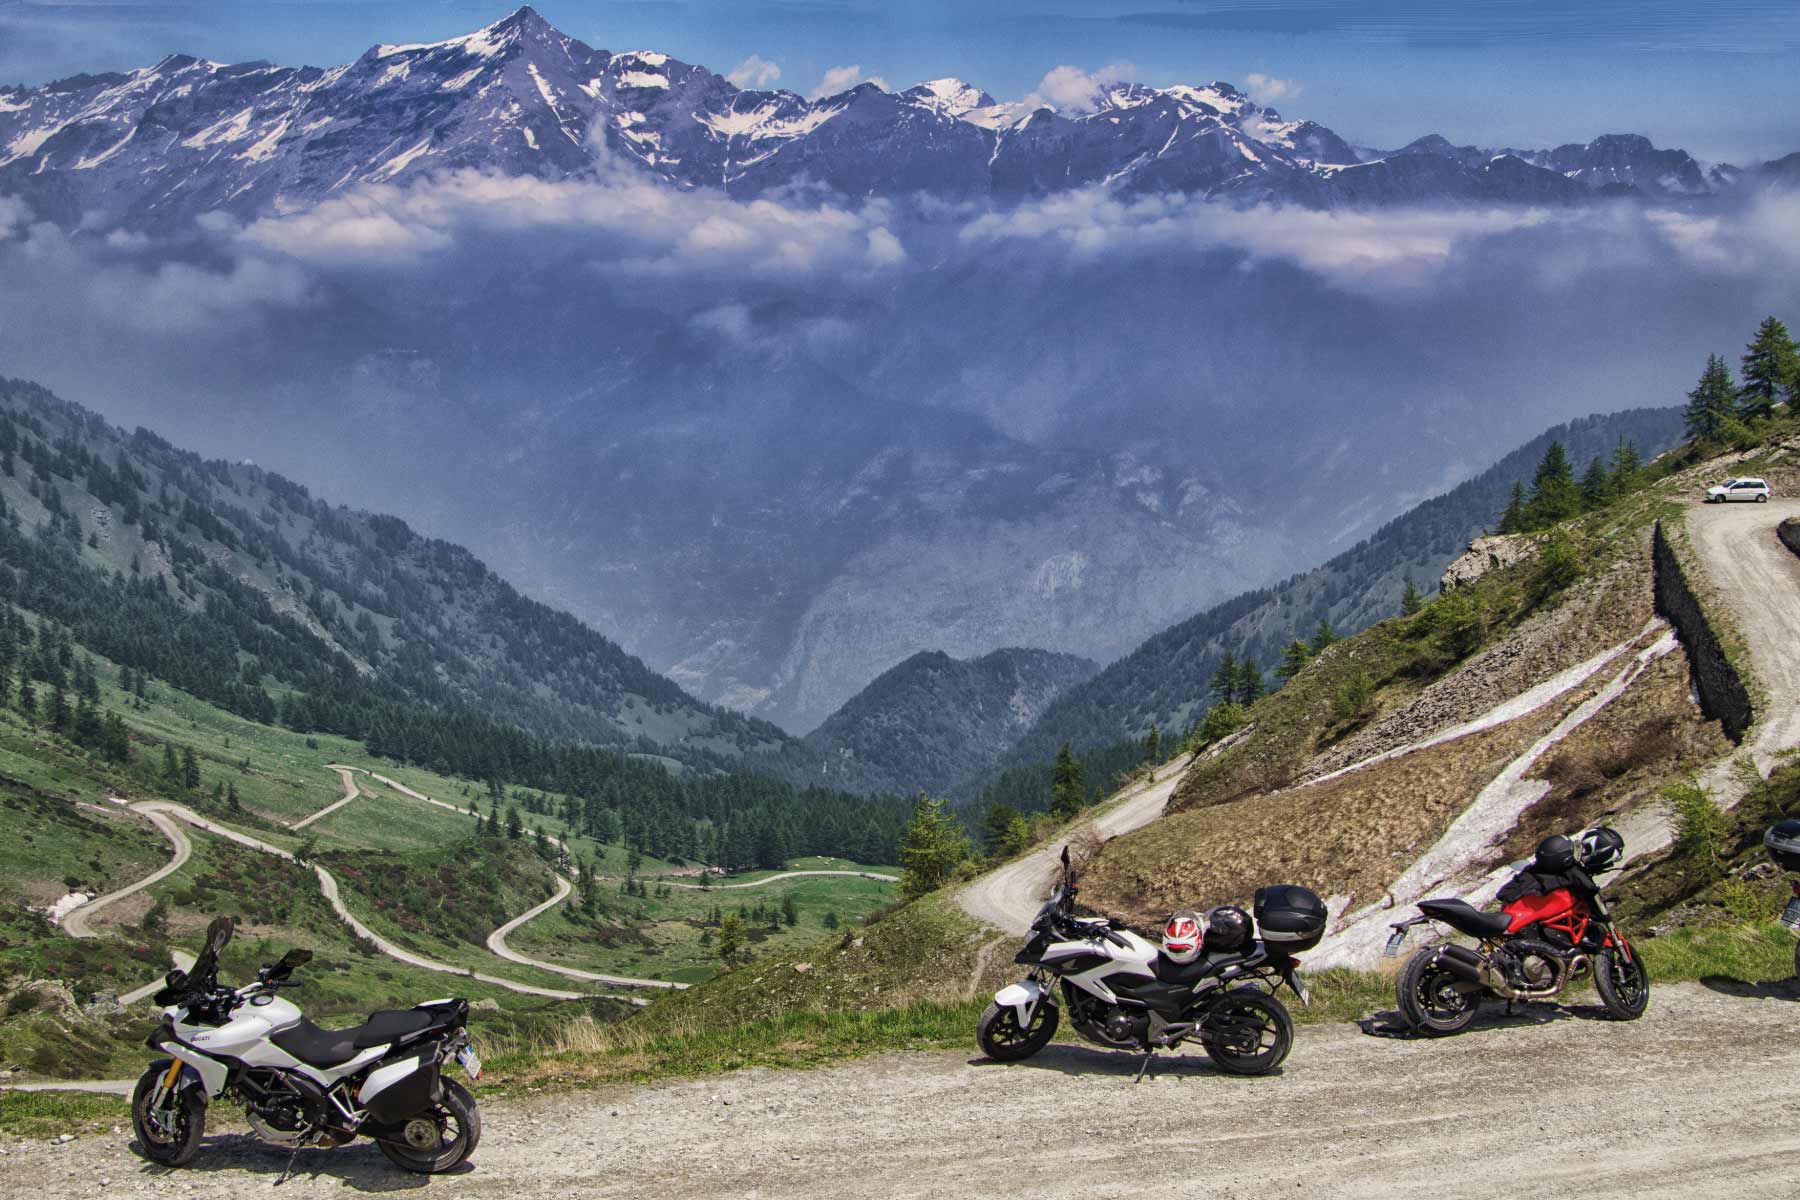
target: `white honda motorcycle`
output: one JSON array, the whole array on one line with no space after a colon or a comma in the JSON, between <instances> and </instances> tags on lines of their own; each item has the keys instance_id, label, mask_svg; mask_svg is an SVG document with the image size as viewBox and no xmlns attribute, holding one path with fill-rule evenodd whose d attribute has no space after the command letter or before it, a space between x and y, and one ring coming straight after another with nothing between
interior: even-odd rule
<instances>
[{"instance_id":1,"label":"white honda motorcycle","mask_svg":"<svg viewBox=\"0 0 1800 1200\"><path fill-rule=\"evenodd\" d=\"M1066 847L1062 855L1063 878L1033 921L1030 940L1014 959L1033 968L1027 978L999 991L980 1019L977 1042L988 1057L1008 1063L1032 1056L1049 1043L1059 1024L1059 997L1050 985L1060 981L1060 999L1083 1038L1102 1047L1145 1052L1137 1077L1141 1080L1156 1052L1194 1039L1223 1070L1239 1075L1264 1075L1279 1067L1291 1050L1294 1022L1274 990L1287 985L1304 1004L1311 1001L1292 954L1317 944L1324 930L1324 906L1306 889L1271 887L1258 895L1259 918L1268 916L1261 940L1247 939L1243 946L1208 950L1190 964L1165 959L1158 946L1133 932L1114 929L1106 919L1073 916L1076 879ZM1265 898L1283 910L1264 913ZM1305 910L1291 909L1290 898Z\"/></svg>"},{"instance_id":2,"label":"white honda motorcycle","mask_svg":"<svg viewBox=\"0 0 1800 1200\"><path fill-rule=\"evenodd\" d=\"M440 1072L452 1058L475 1080L481 1072L465 1028L470 1006L462 999L435 1000L407 1010L376 1012L363 1026L325 1031L304 1018L299 1008L276 995L281 988L297 986L288 976L313 956L299 948L259 971L256 982L234 990L217 983L218 956L232 937L234 920L222 916L209 925L205 947L189 972L172 971L153 1000L165 1007L161 1023L146 1043L170 1056L153 1061L133 1091L133 1125L146 1156L166 1166L185 1166L199 1149L210 1099L244 1102L251 1129L267 1143L290 1148L343 1145L356 1136L370 1137L396 1166L425 1175L448 1171L469 1158L482 1132L479 1110L467 1089Z\"/></svg>"}]
</instances>

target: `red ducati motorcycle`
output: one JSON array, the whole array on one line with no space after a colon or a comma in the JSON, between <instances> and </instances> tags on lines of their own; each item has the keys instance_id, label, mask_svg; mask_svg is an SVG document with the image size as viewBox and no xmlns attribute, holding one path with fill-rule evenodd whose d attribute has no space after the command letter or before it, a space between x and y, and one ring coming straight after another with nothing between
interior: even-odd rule
<instances>
[{"instance_id":1,"label":"red ducati motorcycle","mask_svg":"<svg viewBox=\"0 0 1800 1200\"><path fill-rule=\"evenodd\" d=\"M1458 899L1429 900L1417 905L1422 915L1395 924L1384 954L1396 956L1412 927L1433 921L1477 940L1476 948L1445 942L1421 948L1404 966L1397 979L1397 1005L1402 1018L1418 1034L1442 1035L1465 1029L1485 998L1538 1001L1556 998L1572 983L1592 977L1604 1007L1614 1019L1634 1020L1647 1010L1650 980L1642 961L1611 917L1593 875L1618 868L1624 840L1611 828L1598 827L1581 834L1578 842L1556 834L1540 843L1533 864L1500 891L1501 911L1481 911Z\"/></svg>"}]
</instances>

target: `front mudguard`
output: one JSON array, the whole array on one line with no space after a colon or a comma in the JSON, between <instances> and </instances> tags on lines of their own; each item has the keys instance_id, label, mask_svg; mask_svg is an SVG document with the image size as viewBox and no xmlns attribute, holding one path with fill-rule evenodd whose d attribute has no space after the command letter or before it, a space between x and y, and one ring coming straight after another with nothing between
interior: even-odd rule
<instances>
[{"instance_id":1,"label":"front mudguard","mask_svg":"<svg viewBox=\"0 0 1800 1200\"><path fill-rule=\"evenodd\" d=\"M1019 1029L1030 1029L1032 1015L1046 993L1043 987L1037 980L1027 979L1005 987L995 994L994 1002L1000 1006L1013 1008L1017 1015Z\"/></svg>"}]
</instances>

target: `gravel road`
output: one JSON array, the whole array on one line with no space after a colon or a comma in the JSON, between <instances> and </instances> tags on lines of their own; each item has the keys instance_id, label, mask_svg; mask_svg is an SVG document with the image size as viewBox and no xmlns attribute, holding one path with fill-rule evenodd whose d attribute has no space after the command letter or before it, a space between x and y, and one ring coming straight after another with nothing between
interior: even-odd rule
<instances>
[{"instance_id":1,"label":"gravel road","mask_svg":"<svg viewBox=\"0 0 1800 1200\"><path fill-rule=\"evenodd\" d=\"M1064 841L1056 841L974 880L957 897L961 906L972 916L1009 934L1023 937L1047 895ZM1091 824L1104 839L1142 827L1159 817L1193 759L1184 755L1158 768L1151 779L1094 818Z\"/></svg>"},{"instance_id":2,"label":"gravel road","mask_svg":"<svg viewBox=\"0 0 1800 1200\"><path fill-rule=\"evenodd\" d=\"M1781 986L1688 984L1659 989L1643 1021L1615 1025L1586 1010L1531 1006L1510 1020L1498 1009L1456 1039L1414 1041L1367 1035L1352 1024L1303 1029L1281 1074L1257 1080L1221 1076L1199 1055L1164 1060L1145 1083L1133 1085L1134 1058L1061 1044L1026 1063L1001 1067L959 1052L891 1055L811 1072L750 1071L708 1079L553 1096L484 1099L484 1143L464 1173L428 1185L434 1194L487 1198L680 1196L684 1199L801 1197L1066 1197L1373 1198L1548 1196L1615 1198L1793 1195L1800 1186L1800 993ZM176 1189L195 1200L232 1200L268 1192L288 1156L236 1132L211 1138L192 1168L171 1176L140 1161L124 1134L80 1137L65 1145L5 1139L0 1195L81 1197ZM391 1169L371 1146L303 1153L280 1195L329 1197L428 1186Z\"/></svg>"},{"instance_id":3,"label":"gravel road","mask_svg":"<svg viewBox=\"0 0 1800 1200\"><path fill-rule=\"evenodd\" d=\"M1687 513L1686 526L1710 580L1730 608L1748 645L1751 665L1767 694L1756 724L1745 738L1761 770L1768 771L1778 751L1800 744L1800 559L1777 538L1776 527L1786 518L1800 515L1800 500L1788 499L1764 503L1700 506Z\"/></svg>"},{"instance_id":4,"label":"gravel road","mask_svg":"<svg viewBox=\"0 0 1800 1200\"><path fill-rule=\"evenodd\" d=\"M67 913L62 920L63 931L73 938L90 938L96 936L87 922L97 913L116 902L153 885L181 868L191 856L192 846L185 834L161 812L138 809L171 845L172 854L169 862L143 878L126 887L99 897Z\"/></svg>"}]
</instances>

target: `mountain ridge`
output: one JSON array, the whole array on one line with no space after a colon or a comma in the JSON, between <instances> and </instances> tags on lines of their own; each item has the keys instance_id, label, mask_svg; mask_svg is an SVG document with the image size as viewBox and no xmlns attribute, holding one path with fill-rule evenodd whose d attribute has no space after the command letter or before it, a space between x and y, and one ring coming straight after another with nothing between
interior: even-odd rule
<instances>
[{"instance_id":1,"label":"mountain ridge","mask_svg":"<svg viewBox=\"0 0 1800 1200\"><path fill-rule=\"evenodd\" d=\"M468 169L551 179L592 178L619 162L681 187L714 187L745 199L800 187L853 197L920 194L1010 201L1093 185L1126 193L1177 192L1317 207L1466 202L1569 204L1626 193L1681 204L1724 193L1759 173L1722 165L1708 170L1683 149L1657 149L1639 135L1617 134L1541 150L1483 150L1429 134L1394 152L1360 150L1323 124L1287 118L1224 81L1157 88L1130 82L1098 83L1084 104L1004 103L962 79L935 79L895 93L869 82L813 100L785 90L740 89L720 75L655 51L610 52L568 37L527 5L474 32L438 42L376 45L352 62L331 68L219 63L179 53L133 71L74 76L34 88L0 88L0 192L23 198L40 217L68 226L116 223L139 229L176 230L215 210L242 220L297 212L356 186L415 180L434 172Z\"/></svg>"},{"instance_id":2,"label":"mountain ridge","mask_svg":"<svg viewBox=\"0 0 1800 1200\"><path fill-rule=\"evenodd\" d=\"M956 659L940 651L921 651L882 673L804 738L805 744L819 755L822 777L828 785L879 792L926 791L935 795L947 794L966 779L988 769L1059 693L1099 672L1101 665L1080 656L1026 648L1002 648L974 658Z\"/></svg>"}]
</instances>

